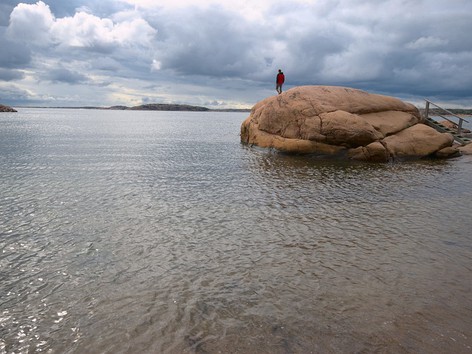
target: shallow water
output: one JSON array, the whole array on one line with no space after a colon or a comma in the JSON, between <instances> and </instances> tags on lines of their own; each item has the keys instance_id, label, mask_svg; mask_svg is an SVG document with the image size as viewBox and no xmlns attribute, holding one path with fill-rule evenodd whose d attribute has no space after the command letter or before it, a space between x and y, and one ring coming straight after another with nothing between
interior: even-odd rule
<instances>
[{"instance_id":1,"label":"shallow water","mask_svg":"<svg viewBox=\"0 0 472 354\"><path fill-rule=\"evenodd\" d=\"M471 186L472 159L466 156L448 161L424 161L389 164L364 164L321 160L313 157L289 156L239 144L239 127L247 113L151 112L42 109L21 109L15 114L0 115L0 353L359 353L472 353L472 255Z\"/></svg>"}]
</instances>

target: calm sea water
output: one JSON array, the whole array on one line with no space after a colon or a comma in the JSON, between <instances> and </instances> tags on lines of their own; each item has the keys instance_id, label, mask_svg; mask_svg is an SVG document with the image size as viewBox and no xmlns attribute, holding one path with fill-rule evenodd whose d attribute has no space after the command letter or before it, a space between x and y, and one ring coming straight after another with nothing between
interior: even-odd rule
<instances>
[{"instance_id":1,"label":"calm sea water","mask_svg":"<svg viewBox=\"0 0 472 354\"><path fill-rule=\"evenodd\" d=\"M0 353L472 353L472 184L472 158L467 156L447 161L424 161L388 164L362 164L286 155L239 144L239 127L246 113L147 112L43 109L21 109L16 114L0 114Z\"/></svg>"}]
</instances>

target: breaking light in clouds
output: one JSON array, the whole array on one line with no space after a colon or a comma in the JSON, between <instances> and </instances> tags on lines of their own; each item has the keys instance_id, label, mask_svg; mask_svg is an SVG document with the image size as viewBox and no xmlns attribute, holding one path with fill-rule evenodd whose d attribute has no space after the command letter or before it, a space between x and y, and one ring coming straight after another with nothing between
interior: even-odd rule
<instances>
[{"instance_id":1,"label":"breaking light in clouds","mask_svg":"<svg viewBox=\"0 0 472 354\"><path fill-rule=\"evenodd\" d=\"M0 103L15 105L127 105L153 102L178 103L224 107L250 107L258 101L275 93L275 74L280 67L287 76L286 89L298 85L315 84L348 86L394 96L416 103L428 98L447 105L472 107L472 40L469 35L471 29L472 2L466 0L382 0L263 0L259 1L239 0L230 1L188 0L161 1L151 0L79 0L23 1L5 0L0 6L0 46L5 49L0 54Z\"/></svg>"}]
</instances>

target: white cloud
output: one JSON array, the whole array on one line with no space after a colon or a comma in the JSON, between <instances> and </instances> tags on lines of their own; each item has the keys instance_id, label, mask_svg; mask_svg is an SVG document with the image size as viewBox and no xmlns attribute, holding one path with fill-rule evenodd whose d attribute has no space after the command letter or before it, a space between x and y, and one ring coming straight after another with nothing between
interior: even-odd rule
<instances>
[{"instance_id":1,"label":"white cloud","mask_svg":"<svg viewBox=\"0 0 472 354\"><path fill-rule=\"evenodd\" d=\"M311 0L293 0L288 2L285 0L233 0L229 1L213 0L127 0L119 0L123 3L131 5L138 9L149 10L164 9L168 11L181 10L208 9L212 8L227 12L228 11L237 14L243 18L253 21L267 21L273 23L273 18L268 18L264 15L272 9L287 5L287 9L308 5L312 6L319 3L323 4L331 0L321 0L317 1Z\"/></svg>"},{"instance_id":2,"label":"white cloud","mask_svg":"<svg viewBox=\"0 0 472 354\"><path fill-rule=\"evenodd\" d=\"M427 49L441 47L448 44L448 40L443 39L430 36L426 37L421 37L407 44L406 47L410 49Z\"/></svg>"},{"instance_id":3,"label":"white cloud","mask_svg":"<svg viewBox=\"0 0 472 354\"><path fill-rule=\"evenodd\" d=\"M59 43L66 46L87 48L129 45L149 45L156 32L147 22L142 19L134 19L130 21L124 21L116 24L111 20L107 18L100 18L96 16L82 12L78 12L72 17L67 17L57 20L50 29L51 35L55 42Z\"/></svg>"},{"instance_id":4,"label":"white cloud","mask_svg":"<svg viewBox=\"0 0 472 354\"><path fill-rule=\"evenodd\" d=\"M15 7L11 15L8 30L9 38L20 38L24 41L36 46L48 46L52 43L63 47L94 48L98 49L109 48L116 46L149 45L157 32L143 18L136 18L115 23L110 18L101 18L87 12L79 11L71 17L55 18L48 5L40 1L35 4L20 4Z\"/></svg>"},{"instance_id":5,"label":"white cloud","mask_svg":"<svg viewBox=\"0 0 472 354\"><path fill-rule=\"evenodd\" d=\"M42 45L46 44L50 41L49 32L54 23L55 19L50 10L49 6L41 1L31 5L22 3L18 4L13 10L10 16L10 23L6 34L11 38L17 40L33 43L37 45Z\"/></svg>"},{"instance_id":6,"label":"white cloud","mask_svg":"<svg viewBox=\"0 0 472 354\"><path fill-rule=\"evenodd\" d=\"M161 62L154 59L152 62L151 70L153 71L157 71L161 70L162 64Z\"/></svg>"}]
</instances>

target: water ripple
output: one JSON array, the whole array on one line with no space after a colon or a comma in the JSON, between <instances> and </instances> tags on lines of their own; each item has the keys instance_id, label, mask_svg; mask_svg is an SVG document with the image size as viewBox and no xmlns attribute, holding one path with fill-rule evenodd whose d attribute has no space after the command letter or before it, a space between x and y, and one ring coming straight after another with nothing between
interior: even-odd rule
<instances>
[{"instance_id":1,"label":"water ripple","mask_svg":"<svg viewBox=\"0 0 472 354\"><path fill-rule=\"evenodd\" d=\"M322 161L315 157L291 156L239 145L237 133L244 114L117 112L30 109L0 126L0 267L0 353L62 352L67 353L99 352L112 353L251 352L292 353L319 352L470 352L472 311L470 277L472 253L470 234L470 164L461 160L416 162L401 164L353 164L340 161Z\"/></svg>"}]
</instances>

